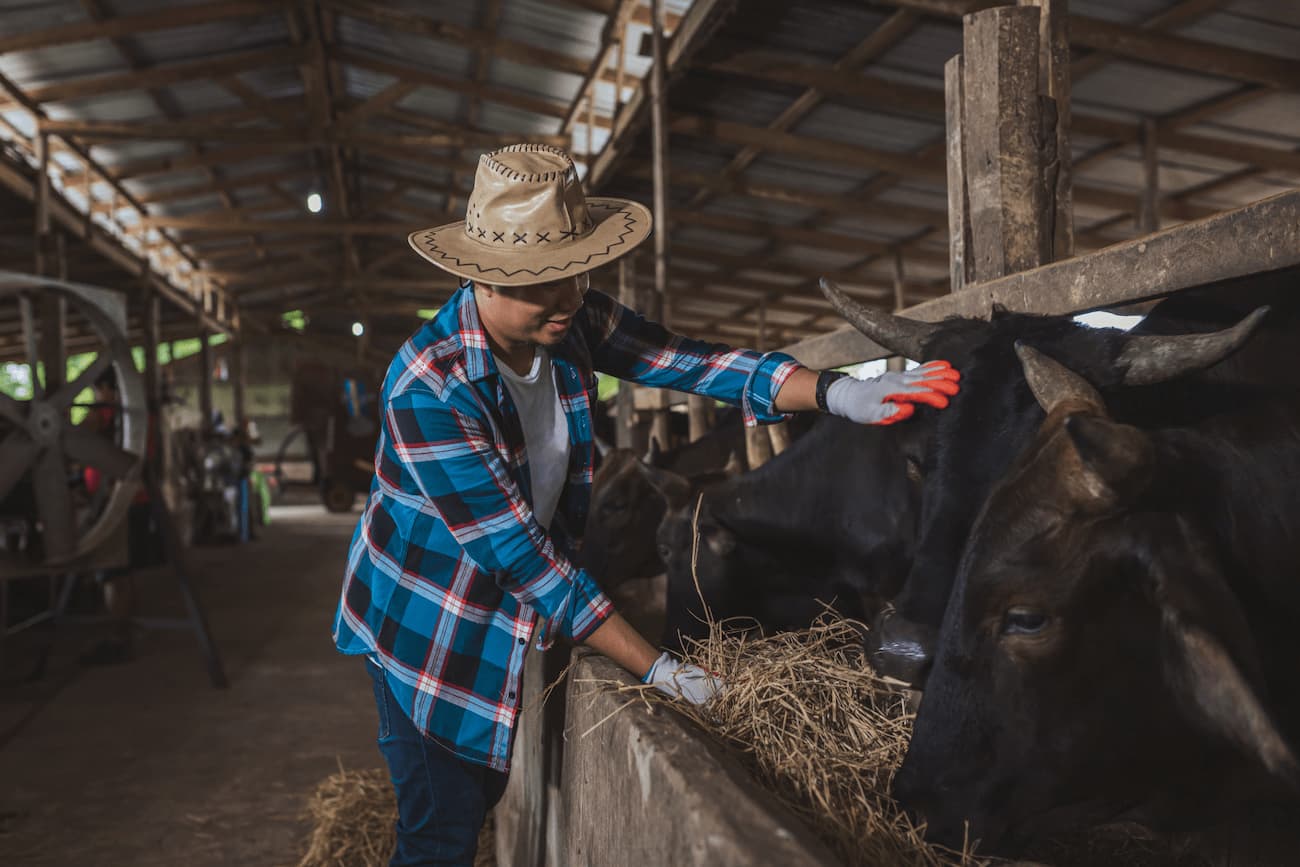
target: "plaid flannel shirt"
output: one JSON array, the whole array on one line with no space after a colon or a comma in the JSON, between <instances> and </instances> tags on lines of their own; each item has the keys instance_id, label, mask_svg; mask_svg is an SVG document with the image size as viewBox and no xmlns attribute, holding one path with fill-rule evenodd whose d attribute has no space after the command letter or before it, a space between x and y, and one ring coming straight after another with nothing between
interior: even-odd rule
<instances>
[{"instance_id":1,"label":"plaid flannel shirt","mask_svg":"<svg viewBox=\"0 0 1300 867\"><path fill-rule=\"evenodd\" d=\"M590 291L566 338L551 350L557 392L568 422L571 450L566 485L548 533L538 526L531 509L530 477L519 418L490 350L471 289L464 287L401 348L387 372L380 397L382 415L372 488L352 541L333 636L342 653L369 655L382 669L403 710L423 733L460 757L502 771L508 769L514 725L520 709L520 679L528 640L539 617L538 649L548 648L557 636L581 643L614 611L591 576L568 559L585 525L594 463L591 413L598 389L594 369L646 385L693 392L741 406L747 424L780 420L772 402L797 365L788 355L742 351L676 336L598 291Z\"/></svg>"}]
</instances>

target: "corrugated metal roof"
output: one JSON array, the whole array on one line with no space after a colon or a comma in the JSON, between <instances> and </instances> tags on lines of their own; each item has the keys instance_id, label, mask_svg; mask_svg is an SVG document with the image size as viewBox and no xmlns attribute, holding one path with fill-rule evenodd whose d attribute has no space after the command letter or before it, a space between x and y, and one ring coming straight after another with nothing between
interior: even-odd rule
<instances>
[{"instance_id":1,"label":"corrugated metal roof","mask_svg":"<svg viewBox=\"0 0 1300 867\"><path fill-rule=\"evenodd\" d=\"M827 69L865 41L898 10L855 0L801 0L787 3L742 3L718 28L699 65L673 80L672 110L763 131L800 101L809 105L779 131L800 137L898 154L921 154L943 141L944 119L931 98L913 107L883 109L859 98L824 94L809 100L803 86L701 68L737 53L758 52ZM891 205L947 211L942 178L896 177L826 159L760 150L740 175L741 182L830 197L827 210L767 198L701 191L681 178L728 172L743 143L695 134L670 137L671 207L743 222L735 233L677 221L673 242L755 260L747 279L762 282L765 262L816 269L851 267L866 256L768 241L747 230L750 220L774 227L803 226L878 243L897 244L943 262L946 223L918 238L924 224L894 216ZM477 40L495 37L566 56L585 69L599 49L606 16L555 0L504 0L497 21L486 21L486 4L449 0L400 0L375 11L363 4L344 14L322 6L323 19L337 19L328 56L343 78L334 109L343 113L382 93L397 79L338 59L335 48L467 83L474 76L481 52ZM1133 124L1150 115L1174 124L1177 113L1239 91L1241 82L1160 65L1155 55L1150 63L1112 58L1074 84L1074 113ZM143 66L162 67L290 43L289 19L302 13L295 4L267 4L266 13L171 30L142 32L128 41ZM1199 153L1161 149L1160 184L1163 197L1192 191L1195 205L1228 208L1300 183L1300 174L1282 170L1250 171L1244 163ZM1176 28L1178 35L1279 57L1300 57L1300 4L1278 0L1230 0L1213 13ZM465 183L443 167L430 168L410 148L376 150L344 144L347 166L359 168L360 205L389 196L396 176L425 178L392 204L392 218L403 220L446 208L448 185ZM1178 132L1287 151L1300 149L1300 94L1288 93L1241 101ZM868 66L864 74L942 93L943 64L962 48L960 21L916 15L916 25ZM0 71L24 87L127 71L128 63L108 39L0 55ZM370 113L359 129L374 137L463 127L471 99L460 90L424 84L388 110ZM484 84L529 99L544 99L562 113L573 103L584 77L501 51L486 62ZM1071 137L1079 184L1137 197L1143 171L1137 146L1115 147L1105 139L1077 134ZM328 185L313 173L329 162L326 148L296 152L248 153L214 171L227 179L283 171L281 187L295 197ZM159 106L143 91L120 91L48 106L52 119L164 122ZM0 37L88 19L78 0L0 0ZM308 124L302 70L283 63L240 72L239 81L278 111L288 109ZM226 112L253 118L260 106L209 80L169 84L163 98L194 118ZM487 99L479 102L474 127L509 138L557 133L561 119ZM1072 13L1134 27L1177 6L1175 0L1072 0ZM121 166L163 155L185 156L193 143L112 139L95 143L94 154L107 165ZM193 169L140 176L127 185L141 196L211 182L214 173ZM1081 228L1107 221L1102 241L1132 233L1129 220L1114 209L1078 203L1075 218ZM234 200L263 219L296 211L262 186L234 189ZM472 31L469 40L434 38L385 19L393 10ZM595 90L599 124L590 134L596 151L606 145L615 98L612 82L600 81ZM206 194L157 204L158 214L195 214L225 210L219 194ZM637 51L646 25L628 26L628 94L650 65ZM616 175L605 188L650 201L650 180L642 172ZM115 15L147 14L182 5L158 0L113 0ZM946 281L945 268L919 260L907 263L908 281ZM625 168L649 165L645 135L625 147ZM730 306L702 296L692 309L716 319ZM589 140L584 111L570 128L579 156ZM370 236L360 242L366 256L401 240ZM429 148L429 156L464 156L468 173L474 149ZM207 151L249 151L234 141L194 142ZM9 107L0 111L26 134L32 133L30 119ZM887 262L865 267L875 285L889 284ZM237 250L239 244L193 236L196 246ZM684 14L691 0L669 0L669 11ZM101 183L94 194L105 201L112 193ZM271 126L267 120L230 121L253 125ZM807 280L781 276L776 285Z\"/></svg>"}]
</instances>

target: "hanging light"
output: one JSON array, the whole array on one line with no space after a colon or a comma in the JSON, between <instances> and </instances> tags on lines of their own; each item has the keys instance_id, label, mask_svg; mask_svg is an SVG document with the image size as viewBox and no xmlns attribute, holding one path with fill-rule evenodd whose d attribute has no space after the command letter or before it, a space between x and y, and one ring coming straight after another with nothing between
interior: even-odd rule
<instances>
[{"instance_id":1,"label":"hanging light","mask_svg":"<svg viewBox=\"0 0 1300 867\"><path fill-rule=\"evenodd\" d=\"M313 192L307 196L306 204L308 209L312 214L320 213L323 207L323 200L321 195L317 192Z\"/></svg>"},{"instance_id":2,"label":"hanging light","mask_svg":"<svg viewBox=\"0 0 1300 867\"><path fill-rule=\"evenodd\" d=\"M355 321L352 323L351 330L354 337L361 337L364 333L365 329L363 323L359 321Z\"/></svg>"}]
</instances>

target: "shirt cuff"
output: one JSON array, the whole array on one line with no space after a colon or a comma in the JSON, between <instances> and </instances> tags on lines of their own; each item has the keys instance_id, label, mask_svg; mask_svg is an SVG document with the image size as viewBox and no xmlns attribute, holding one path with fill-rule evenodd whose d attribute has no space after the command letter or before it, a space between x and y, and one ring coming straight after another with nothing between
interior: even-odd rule
<instances>
[{"instance_id":1,"label":"shirt cuff","mask_svg":"<svg viewBox=\"0 0 1300 867\"><path fill-rule=\"evenodd\" d=\"M568 637L576 644L581 644L614 613L613 604L585 570L577 570L570 592L564 602L551 618L545 621L537 639L537 649L548 650L554 643L556 638L562 635Z\"/></svg>"},{"instance_id":2,"label":"shirt cuff","mask_svg":"<svg viewBox=\"0 0 1300 867\"><path fill-rule=\"evenodd\" d=\"M789 416L774 409L777 395L788 379L802 366L790 355L780 352L770 352L761 356L755 368L746 381L741 403L743 422L748 428L760 423L775 423L785 419Z\"/></svg>"}]
</instances>

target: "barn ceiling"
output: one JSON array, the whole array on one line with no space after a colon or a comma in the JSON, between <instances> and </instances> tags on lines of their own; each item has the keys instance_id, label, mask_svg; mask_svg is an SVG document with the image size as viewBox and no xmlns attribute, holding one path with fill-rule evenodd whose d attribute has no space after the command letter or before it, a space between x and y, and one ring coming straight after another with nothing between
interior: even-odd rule
<instances>
[{"instance_id":1,"label":"barn ceiling","mask_svg":"<svg viewBox=\"0 0 1300 867\"><path fill-rule=\"evenodd\" d=\"M32 192L41 167L40 131L47 133L49 182L65 213L65 269L71 278L136 290L144 268L224 314L237 309L245 324L274 324L285 310L304 309L327 332L361 317L395 340L411 330L417 309L436 306L455 286L406 248L407 232L460 217L479 152L524 139L569 147L591 187L651 201L649 132L644 110L649 5L635 0L322 0L174 2L155 0L0 0L0 268L32 270ZM995 3L946 0L755 2L751 0L664 0L670 44L669 143L672 325L696 336L752 343L761 318L772 346L828 330L840 323L814 290L816 276L831 273L860 297L892 307L897 283L909 303L947 291L943 64L961 49L960 14ZM1162 226L1228 209L1298 186L1300 164L1300 5L1284 0L1071 0L1076 225L1081 252L1134 236L1143 179L1143 129L1155 136ZM173 328L190 328L194 316L176 309L166 315ZM653 270L648 254L637 261L637 279L648 286ZM320 214L306 207L313 192L323 199ZM125 255L104 255L110 239Z\"/></svg>"}]
</instances>

